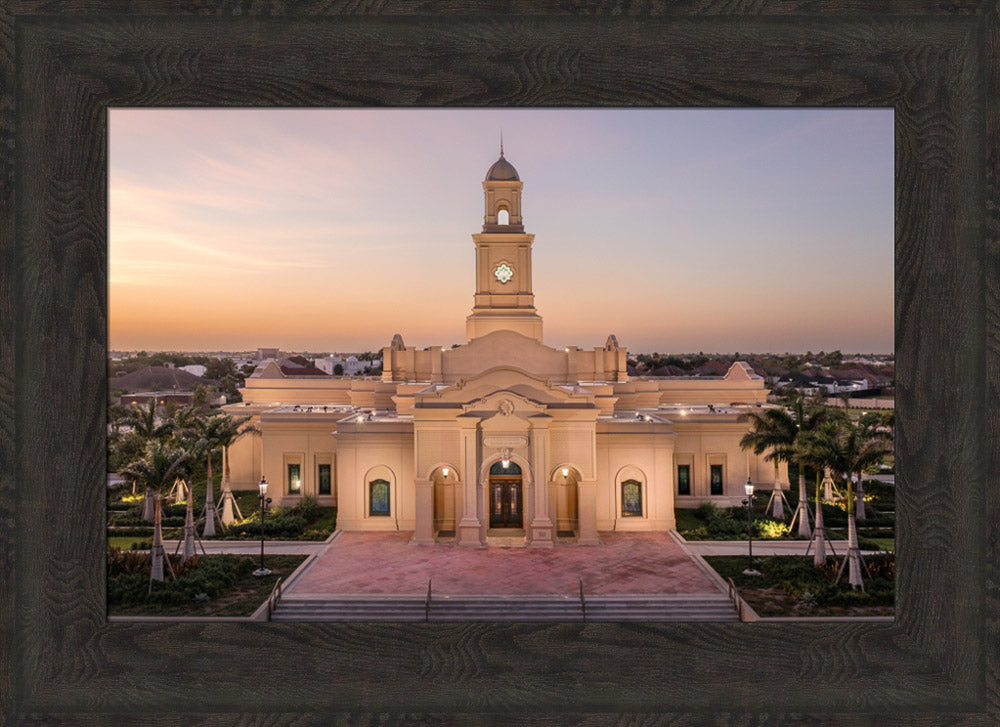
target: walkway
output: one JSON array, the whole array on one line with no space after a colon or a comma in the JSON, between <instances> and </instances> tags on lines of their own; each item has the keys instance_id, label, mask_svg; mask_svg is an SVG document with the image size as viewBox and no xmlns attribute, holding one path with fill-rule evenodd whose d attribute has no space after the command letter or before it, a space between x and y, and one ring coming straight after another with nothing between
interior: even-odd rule
<instances>
[{"instance_id":1,"label":"walkway","mask_svg":"<svg viewBox=\"0 0 1000 727\"><path fill-rule=\"evenodd\" d=\"M426 594L429 579L436 594L461 595L500 594L578 594L581 580L586 594L666 594L719 593L719 587L668 533L600 533L601 546L559 544L549 549L517 548L463 548L453 545L418 546L409 544L412 532L371 533L342 532L327 549L285 592L287 598L324 594Z\"/></svg>"}]
</instances>

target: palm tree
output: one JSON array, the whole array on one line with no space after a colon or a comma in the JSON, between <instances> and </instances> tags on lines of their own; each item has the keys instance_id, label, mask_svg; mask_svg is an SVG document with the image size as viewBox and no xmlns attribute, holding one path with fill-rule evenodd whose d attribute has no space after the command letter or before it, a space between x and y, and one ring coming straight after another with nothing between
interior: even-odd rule
<instances>
[{"instance_id":1,"label":"palm tree","mask_svg":"<svg viewBox=\"0 0 1000 727\"><path fill-rule=\"evenodd\" d=\"M169 438L174 432L174 423L169 420L161 420L157 415L157 406L155 398L150 398L147 408L134 403L122 417L122 421L130 428L131 432L126 439L131 440L132 447L144 452L149 442L154 441L162 442ZM154 520L154 513L153 490L147 487L144 495L142 519L149 521Z\"/></svg>"},{"instance_id":2,"label":"palm tree","mask_svg":"<svg viewBox=\"0 0 1000 727\"><path fill-rule=\"evenodd\" d=\"M848 552L838 572L837 581L841 577L844 567L848 565L848 579L852 589L863 588L861 570L863 565L858 544L855 513L856 499L851 475L856 475L859 481L865 469L882 461L883 457L892 450L889 440L882 434L850 422L841 420L824 423L815 434L806 440L812 458L846 478L848 530Z\"/></svg>"},{"instance_id":3,"label":"palm tree","mask_svg":"<svg viewBox=\"0 0 1000 727\"><path fill-rule=\"evenodd\" d=\"M813 541L817 542L814 554L814 566L819 568L826 564L826 552L825 547L828 540L825 531L823 518L822 499L820 492L821 483L818 472L822 469L824 473L823 482L827 482L830 477L830 468L827 464L827 453L832 446L824 437L835 436L838 429L835 423L829 423L816 430L805 432L798 439L796 443L796 458L800 466L807 465L813 468L817 475L815 505L814 532L806 551L807 556Z\"/></svg>"},{"instance_id":4,"label":"palm tree","mask_svg":"<svg viewBox=\"0 0 1000 727\"><path fill-rule=\"evenodd\" d=\"M154 439L148 443L143 457L130 463L122 473L146 485L147 492L155 492L154 534L152 550L151 588L153 580L164 581L163 571L164 555L162 544L161 515L161 497L163 492L176 477L186 474L190 458L189 453L168 443Z\"/></svg>"},{"instance_id":5,"label":"palm tree","mask_svg":"<svg viewBox=\"0 0 1000 727\"><path fill-rule=\"evenodd\" d=\"M797 461L796 441L802 432L814 430L819 424L832 416L829 409L814 404L806 407L803 397L798 396L789 408L775 408L766 410L763 414L749 413L740 416L739 421L751 421L752 429L740 440L740 447L751 450L758 455L768 451L765 461L775 461L777 486L777 469L780 461L799 463L799 501L792 523L798 518L798 535L808 538L811 534L808 517L808 501L803 464Z\"/></svg>"},{"instance_id":6,"label":"palm tree","mask_svg":"<svg viewBox=\"0 0 1000 727\"><path fill-rule=\"evenodd\" d=\"M198 456L204 456L206 463L206 500L203 515L205 522L203 532L203 537L211 537L216 534L215 525L219 518L214 499L214 481L212 469L212 461L215 451L220 447L226 448L244 433L240 428L248 421L249 417L234 418L227 415L218 415L207 418L198 415L191 407L178 413L178 419L184 426L184 431L193 442ZM223 481L228 485L228 467L225 467Z\"/></svg>"},{"instance_id":7,"label":"palm tree","mask_svg":"<svg viewBox=\"0 0 1000 727\"><path fill-rule=\"evenodd\" d=\"M740 415L739 421L751 423L751 429L739 440L742 449L751 449L756 456L766 453L764 460L773 462L775 470L774 485L774 492L779 494L777 498L772 493L772 500L774 504L773 516L777 519L783 519L779 481L779 466L781 462L789 462L794 454L792 449L797 433L796 422L784 408L772 408L766 410L761 414L750 412Z\"/></svg>"},{"instance_id":8,"label":"palm tree","mask_svg":"<svg viewBox=\"0 0 1000 727\"><path fill-rule=\"evenodd\" d=\"M222 505L224 510L221 521L226 527L233 522L233 506L239 511L234 499L230 485L229 448L233 443L244 435L259 432L258 428L249 424L250 416L236 418L227 416L225 425L220 424L216 432L216 441L223 449Z\"/></svg>"}]
</instances>

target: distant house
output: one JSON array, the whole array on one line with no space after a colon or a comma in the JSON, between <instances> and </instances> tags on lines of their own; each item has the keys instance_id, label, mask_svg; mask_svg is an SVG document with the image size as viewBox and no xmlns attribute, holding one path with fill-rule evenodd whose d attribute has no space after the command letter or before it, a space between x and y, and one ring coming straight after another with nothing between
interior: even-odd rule
<instances>
[{"instance_id":1,"label":"distant house","mask_svg":"<svg viewBox=\"0 0 1000 727\"><path fill-rule=\"evenodd\" d=\"M330 356L316 361L315 365L329 375L335 375L336 365L341 365L342 375L353 376L362 373L373 367L376 368L381 365L381 359L376 359L371 361L359 360L355 355L350 355L346 359L336 356Z\"/></svg>"},{"instance_id":2,"label":"distant house","mask_svg":"<svg viewBox=\"0 0 1000 727\"><path fill-rule=\"evenodd\" d=\"M827 395L835 395L843 393L853 393L869 390L869 382L865 379L845 379L821 375L811 376L800 373L790 373L777 379L777 386L782 387L790 387L807 396L812 396L821 392Z\"/></svg>"},{"instance_id":3,"label":"distant house","mask_svg":"<svg viewBox=\"0 0 1000 727\"><path fill-rule=\"evenodd\" d=\"M179 367L180 370L186 371L194 375L199 377L203 377L207 371L207 367L203 365L195 364L188 365Z\"/></svg>"},{"instance_id":4,"label":"distant house","mask_svg":"<svg viewBox=\"0 0 1000 727\"><path fill-rule=\"evenodd\" d=\"M293 376L323 376L327 375L325 371L315 366L306 359L300 356L281 359L276 362L283 374Z\"/></svg>"},{"instance_id":5,"label":"distant house","mask_svg":"<svg viewBox=\"0 0 1000 727\"><path fill-rule=\"evenodd\" d=\"M126 405L133 403L140 403L144 404L153 399L162 407L168 402L184 405L191 404L195 387L206 385L213 389L213 398L217 396L217 382L206 380L184 369L164 366L147 366L125 375L111 378L109 382L109 390L122 392L120 402Z\"/></svg>"}]
</instances>

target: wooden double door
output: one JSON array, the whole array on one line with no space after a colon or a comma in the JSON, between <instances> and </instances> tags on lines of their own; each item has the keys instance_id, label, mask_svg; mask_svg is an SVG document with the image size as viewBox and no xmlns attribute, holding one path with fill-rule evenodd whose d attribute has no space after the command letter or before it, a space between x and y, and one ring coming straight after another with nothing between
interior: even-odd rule
<instances>
[{"instance_id":1,"label":"wooden double door","mask_svg":"<svg viewBox=\"0 0 1000 727\"><path fill-rule=\"evenodd\" d=\"M509 463L507 468L495 466L491 468L489 480L490 496L490 517L489 522L491 528L523 528L523 499L521 470L513 463Z\"/></svg>"}]
</instances>

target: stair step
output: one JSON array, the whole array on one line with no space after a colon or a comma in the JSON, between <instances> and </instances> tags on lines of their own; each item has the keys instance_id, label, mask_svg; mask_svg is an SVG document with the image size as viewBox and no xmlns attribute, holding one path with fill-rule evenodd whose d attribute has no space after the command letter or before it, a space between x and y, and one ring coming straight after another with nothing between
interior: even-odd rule
<instances>
[{"instance_id":1,"label":"stair step","mask_svg":"<svg viewBox=\"0 0 1000 727\"><path fill-rule=\"evenodd\" d=\"M578 622L584 620L584 611L578 598L570 596L542 595L438 596L432 599L429 611L424 597L347 595L324 598L289 598L279 601L271 619L277 621L411 622L415 621L462 622L516 621L521 622ZM673 595L637 594L632 595L592 596L586 598L586 621L617 621L738 621L735 608L724 594L687 594Z\"/></svg>"}]
</instances>

